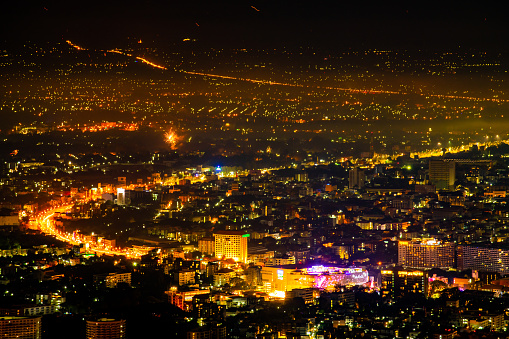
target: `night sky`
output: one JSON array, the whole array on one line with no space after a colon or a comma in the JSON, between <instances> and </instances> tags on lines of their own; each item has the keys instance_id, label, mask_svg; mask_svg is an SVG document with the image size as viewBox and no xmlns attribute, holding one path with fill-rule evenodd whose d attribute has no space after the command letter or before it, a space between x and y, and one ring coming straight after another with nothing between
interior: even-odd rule
<instances>
[{"instance_id":1,"label":"night sky","mask_svg":"<svg viewBox=\"0 0 509 339\"><path fill-rule=\"evenodd\" d=\"M277 47L306 46L336 48L348 47L381 48L424 48L429 47L452 48L456 46L506 49L509 28L504 9L494 2L444 2L330 1L243 1L69 1L56 0L52 1L11 1L4 5L0 15L4 42L13 43L26 41L70 39L95 47L107 47L124 43L128 37L154 41L159 44L174 43L186 38L196 39L198 45L205 47Z\"/></svg>"}]
</instances>

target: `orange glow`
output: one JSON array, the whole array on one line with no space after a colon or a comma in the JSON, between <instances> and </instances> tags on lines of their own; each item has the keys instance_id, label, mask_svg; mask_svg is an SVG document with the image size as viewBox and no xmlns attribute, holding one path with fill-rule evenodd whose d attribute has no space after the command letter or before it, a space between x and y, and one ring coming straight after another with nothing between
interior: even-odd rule
<instances>
[{"instance_id":1,"label":"orange glow","mask_svg":"<svg viewBox=\"0 0 509 339\"><path fill-rule=\"evenodd\" d=\"M171 149L177 149L178 146L181 141L184 138L176 134L176 132L171 129L169 131L165 133L165 141L169 146L170 144Z\"/></svg>"},{"instance_id":2,"label":"orange glow","mask_svg":"<svg viewBox=\"0 0 509 339\"><path fill-rule=\"evenodd\" d=\"M156 63L151 62L144 58L140 57L137 57L135 58L153 67L165 70L167 70L167 68L163 66L155 64Z\"/></svg>"},{"instance_id":3,"label":"orange glow","mask_svg":"<svg viewBox=\"0 0 509 339\"><path fill-rule=\"evenodd\" d=\"M156 64L142 57L134 57L138 60L150 66L164 70L167 70L167 68L161 65ZM120 54L130 57L134 56L132 54L126 53L116 49L112 50L107 50L107 52L112 53Z\"/></svg>"},{"instance_id":4,"label":"orange glow","mask_svg":"<svg viewBox=\"0 0 509 339\"><path fill-rule=\"evenodd\" d=\"M73 44L70 40L66 40L67 43L74 48L78 50L87 50L77 45Z\"/></svg>"},{"instance_id":5,"label":"orange glow","mask_svg":"<svg viewBox=\"0 0 509 339\"><path fill-rule=\"evenodd\" d=\"M384 90L366 89L346 88L342 87L320 86L305 85L294 83L286 83L264 80L253 79L230 76L197 72L181 70L181 72L188 74L204 76L225 79L272 85L307 88L311 88L331 90L360 94L380 94L403 95L408 95L412 93L394 91ZM509 102L509 99L472 97L436 94L424 93L417 93L418 95L428 97L434 97L450 99L459 99L473 101L507 102Z\"/></svg>"}]
</instances>

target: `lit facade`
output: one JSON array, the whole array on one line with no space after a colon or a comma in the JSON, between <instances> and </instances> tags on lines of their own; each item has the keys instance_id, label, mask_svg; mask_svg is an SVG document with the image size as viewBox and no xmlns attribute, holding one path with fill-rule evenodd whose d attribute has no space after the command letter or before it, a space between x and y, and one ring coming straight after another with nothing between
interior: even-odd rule
<instances>
[{"instance_id":1,"label":"lit facade","mask_svg":"<svg viewBox=\"0 0 509 339\"><path fill-rule=\"evenodd\" d=\"M185 311L190 310L192 303L193 297L197 295L209 294L211 290L205 289L207 290L197 290L183 291L179 292L175 289L176 290L170 290L165 292L168 296L168 301L169 303L178 307Z\"/></svg>"},{"instance_id":2,"label":"lit facade","mask_svg":"<svg viewBox=\"0 0 509 339\"><path fill-rule=\"evenodd\" d=\"M394 268L392 269L381 270L381 275L382 282L380 290L382 297L386 298L388 297L393 298L403 296L412 293L426 294L428 289L428 277L426 272L418 270L406 270Z\"/></svg>"},{"instance_id":3,"label":"lit facade","mask_svg":"<svg viewBox=\"0 0 509 339\"><path fill-rule=\"evenodd\" d=\"M442 242L435 239L414 239L410 241L399 241L398 246L398 265L417 268L448 268L454 266L455 252L454 243Z\"/></svg>"},{"instance_id":4,"label":"lit facade","mask_svg":"<svg viewBox=\"0 0 509 339\"><path fill-rule=\"evenodd\" d=\"M485 247L467 246L458 246L457 254L458 268L461 269L471 269L479 271L494 272L503 273L507 274L509 271L509 250Z\"/></svg>"},{"instance_id":5,"label":"lit facade","mask_svg":"<svg viewBox=\"0 0 509 339\"><path fill-rule=\"evenodd\" d=\"M226 284L229 284L231 279L236 276L235 275L235 271L231 269L225 268L224 268L217 271L213 274L213 285L217 287L222 286Z\"/></svg>"},{"instance_id":6,"label":"lit facade","mask_svg":"<svg viewBox=\"0 0 509 339\"><path fill-rule=\"evenodd\" d=\"M131 283L131 274L132 273L129 272L125 273L111 273L94 275L94 282L96 283L100 283L104 282L105 286L108 288L113 288L117 287L118 283L125 283L129 285L130 287Z\"/></svg>"},{"instance_id":7,"label":"lit facade","mask_svg":"<svg viewBox=\"0 0 509 339\"><path fill-rule=\"evenodd\" d=\"M202 254L207 255L214 255L214 249L215 251L214 244L214 238L211 238L205 237L199 240L198 241L198 249Z\"/></svg>"},{"instance_id":8,"label":"lit facade","mask_svg":"<svg viewBox=\"0 0 509 339\"><path fill-rule=\"evenodd\" d=\"M247 259L247 243L249 235L244 232L240 231L219 231L214 234L214 241L215 257L222 259L233 259L238 262L242 262L246 263Z\"/></svg>"},{"instance_id":9,"label":"lit facade","mask_svg":"<svg viewBox=\"0 0 509 339\"><path fill-rule=\"evenodd\" d=\"M96 320L87 320L86 325L86 339L122 339L126 337L126 329L125 320L118 320L105 318L101 318Z\"/></svg>"},{"instance_id":10,"label":"lit facade","mask_svg":"<svg viewBox=\"0 0 509 339\"><path fill-rule=\"evenodd\" d=\"M195 284L195 280L196 272L193 270L189 270L185 269L178 272L177 273L178 282L179 286L190 284Z\"/></svg>"},{"instance_id":11,"label":"lit facade","mask_svg":"<svg viewBox=\"0 0 509 339\"><path fill-rule=\"evenodd\" d=\"M368 272L360 268L345 268L318 266L313 266L308 268L296 269L293 267L289 268L281 267L263 267L261 272L262 278L262 282L267 293L271 293L282 296L286 291L290 291L296 289L317 288L323 290L333 290L338 285L344 286L349 285L361 285L367 283L369 279Z\"/></svg>"},{"instance_id":12,"label":"lit facade","mask_svg":"<svg viewBox=\"0 0 509 339\"><path fill-rule=\"evenodd\" d=\"M125 189L123 188L117 188L117 205L125 205L126 203L125 194L126 196Z\"/></svg>"},{"instance_id":13,"label":"lit facade","mask_svg":"<svg viewBox=\"0 0 509 339\"><path fill-rule=\"evenodd\" d=\"M0 317L0 338L34 339L40 339L42 331L41 330L41 317L26 317L9 316L5 317Z\"/></svg>"}]
</instances>

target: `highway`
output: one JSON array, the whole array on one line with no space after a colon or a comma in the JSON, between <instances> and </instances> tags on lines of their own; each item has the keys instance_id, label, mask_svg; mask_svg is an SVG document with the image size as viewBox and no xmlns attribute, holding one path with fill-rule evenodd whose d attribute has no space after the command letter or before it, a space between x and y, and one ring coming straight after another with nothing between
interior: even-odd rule
<instances>
[{"instance_id":1,"label":"highway","mask_svg":"<svg viewBox=\"0 0 509 339\"><path fill-rule=\"evenodd\" d=\"M74 204L67 204L69 205L56 206L37 214L35 219L30 221L29 227L33 229L39 229L44 233L53 236L57 239L72 245L78 245L83 244L84 248L86 248L87 253L94 253L111 256L115 255L122 256L133 259L139 258L143 255L147 253L150 249L143 250L126 247L127 248L121 248L115 247L115 248L91 241L87 241L84 235L79 234L78 236L68 233L62 232L56 228L53 218L57 213L64 213L70 211Z\"/></svg>"}]
</instances>

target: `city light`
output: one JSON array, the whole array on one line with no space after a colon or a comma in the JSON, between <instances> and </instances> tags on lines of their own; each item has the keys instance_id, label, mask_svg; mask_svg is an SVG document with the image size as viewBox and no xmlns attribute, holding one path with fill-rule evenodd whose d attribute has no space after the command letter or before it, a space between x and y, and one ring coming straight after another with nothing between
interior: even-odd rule
<instances>
[{"instance_id":1,"label":"city light","mask_svg":"<svg viewBox=\"0 0 509 339\"><path fill-rule=\"evenodd\" d=\"M72 336L92 338L101 328L118 338L165 335L174 338L308 337L312 339L354 337L416 338L505 337L509 311L509 207L509 121L509 80L503 40L504 12L481 3L468 7L442 3L439 11L427 11L409 2L403 9L388 2L376 7L358 3L289 5L277 2L196 5L189 2L118 4L69 3L5 4L2 14L7 28L0 51L0 125L2 165L0 169L0 285L3 289L0 336L46 338L73 332ZM340 35L342 27L352 26Z\"/></svg>"},{"instance_id":2,"label":"city light","mask_svg":"<svg viewBox=\"0 0 509 339\"><path fill-rule=\"evenodd\" d=\"M177 134L174 130L170 129L170 130L166 132L164 136L165 138L165 142L169 145L171 149L177 149L180 143L183 139L183 137L178 135Z\"/></svg>"}]
</instances>

